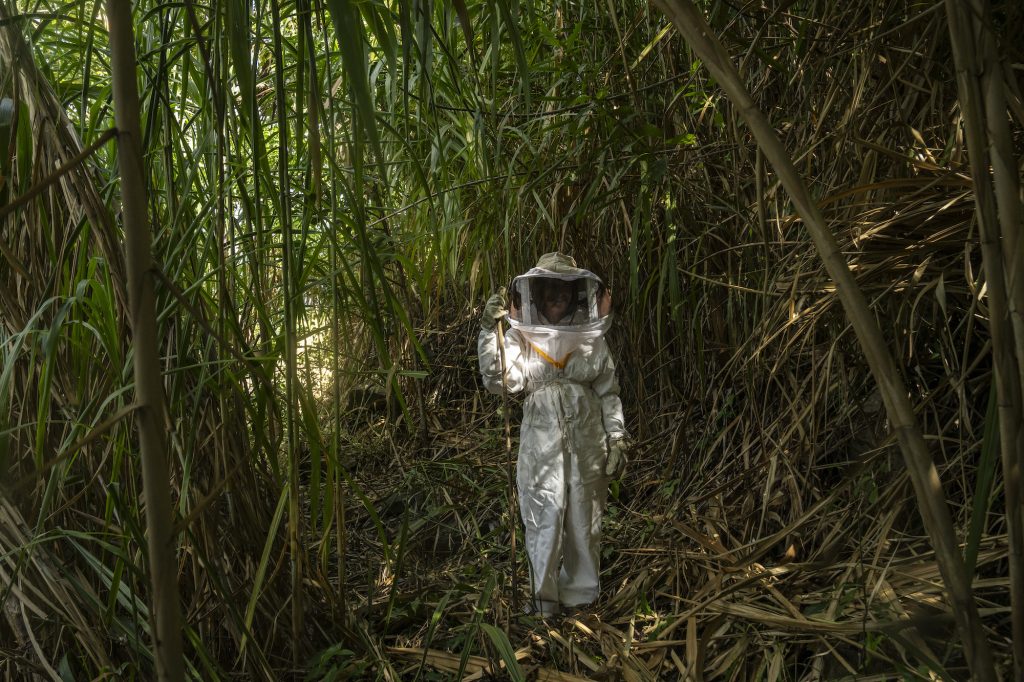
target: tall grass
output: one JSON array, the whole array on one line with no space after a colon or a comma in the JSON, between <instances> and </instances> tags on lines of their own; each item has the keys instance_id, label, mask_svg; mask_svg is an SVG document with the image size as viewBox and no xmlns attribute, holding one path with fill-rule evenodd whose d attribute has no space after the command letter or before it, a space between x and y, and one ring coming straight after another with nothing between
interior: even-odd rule
<instances>
[{"instance_id":1,"label":"tall grass","mask_svg":"<svg viewBox=\"0 0 1024 682\"><path fill-rule=\"evenodd\" d=\"M187 676L198 678L373 675L393 679L514 667L521 653L561 671L619 667L638 679L665 674L787 679L851 669L962 674L960 640L908 626L949 608L864 360L791 202L729 101L662 15L643 3L224 2L201 5L140 2L133 9L157 316ZM132 374L115 148L103 140L113 125L107 18L101 3L0 2L0 140L0 268L0 466L4 474L0 560L5 674L151 677L148 584ZM1002 670L1008 641L1004 478L994 471L990 297L982 271L974 204L944 13L909 2L883 6L834 3L767 8L707 3L704 11L758 107L766 112L839 244L892 352L950 501L954 536L967 545L982 622ZM604 628L559 626L540 649L509 611L504 453L497 404L477 390L472 346L478 302L544 252L569 251L612 284L618 315L611 337L639 450L608 515ZM1020 149L1019 87L1007 78L1011 155ZM994 8L997 55L1009 55L1004 9ZM3 209L50 179L34 199ZM490 626L507 622L509 646Z\"/></svg>"}]
</instances>

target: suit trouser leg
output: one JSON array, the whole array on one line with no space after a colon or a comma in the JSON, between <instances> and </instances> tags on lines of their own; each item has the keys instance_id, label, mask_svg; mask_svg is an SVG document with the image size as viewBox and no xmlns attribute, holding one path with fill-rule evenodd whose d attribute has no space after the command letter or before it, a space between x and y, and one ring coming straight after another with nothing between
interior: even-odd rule
<instances>
[{"instance_id":1,"label":"suit trouser leg","mask_svg":"<svg viewBox=\"0 0 1024 682\"><path fill-rule=\"evenodd\" d=\"M592 603L599 595L601 521L607 498L607 481L602 480L594 482L573 484L568 486L562 544L563 564L559 577L559 597L563 604L574 606Z\"/></svg>"},{"instance_id":2,"label":"suit trouser leg","mask_svg":"<svg viewBox=\"0 0 1024 682\"><path fill-rule=\"evenodd\" d=\"M558 580L559 562L563 549L563 517L564 501L555 491L533 488L521 492L520 498L521 514L523 519L525 543L530 564L530 571L534 608L543 615L552 615L558 612L560 601Z\"/></svg>"}]
</instances>

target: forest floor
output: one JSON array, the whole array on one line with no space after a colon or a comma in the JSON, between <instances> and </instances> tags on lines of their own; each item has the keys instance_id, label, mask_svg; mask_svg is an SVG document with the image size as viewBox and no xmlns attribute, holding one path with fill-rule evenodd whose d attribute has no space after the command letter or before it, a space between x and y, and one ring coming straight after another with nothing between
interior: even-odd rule
<instances>
[{"instance_id":1,"label":"forest floor","mask_svg":"<svg viewBox=\"0 0 1024 682\"><path fill-rule=\"evenodd\" d=\"M773 498L766 509L752 509L749 477L722 478L723 471L694 471L685 479L664 479L665 461L679 456L680 444L670 431L642 439L624 479L612 483L604 525L601 598L592 606L547 619L521 613L530 593L521 526L516 519L518 599L513 599L511 582L509 481L499 398L465 393L465 401L430 413L430 436L396 438L383 419L369 420L347 449L357 498L348 501L348 573L345 590L355 648L339 645L322 651L309 673L312 680L334 672L345 678L373 677L398 680L497 679L576 680L701 680L960 679L965 670L950 614L941 593L941 578L925 537L905 532L916 523L912 507L886 502L887 513L866 526L851 516L851 500L866 497L854 475L819 495L812 507L784 512L796 521L778 524L783 501ZM990 538L979 550L979 589L983 616L1006 620L1006 607L985 601L985 589L1000 594L1006 580L985 573L1005 555L1004 538ZM861 466L877 465L876 454L866 456ZM514 399L509 406L515 416L521 408ZM906 481L895 480L895 490L905 490Z\"/></svg>"},{"instance_id":2,"label":"forest floor","mask_svg":"<svg viewBox=\"0 0 1024 682\"><path fill-rule=\"evenodd\" d=\"M340 665L348 675L388 667L385 679L465 679L612 680L701 679L930 679L933 673L956 679L959 653L945 650L955 632L939 598L939 571L927 552L878 564L878 556L862 555L851 560L802 562L794 545L783 546L787 536L755 546L735 546L724 528L728 515L713 502L722 494L702 494L684 482L652 479L658 448L651 446L621 483L613 486L604 522L602 596L593 606L546 619L519 613L528 601L529 579L518 521L517 556L518 606L512 602L508 493L502 430L478 426L470 437L435 444L427 452L366 452L378 469L366 462L356 475L367 501L352 510L348 521L350 570L347 587L363 642L372 641L377 658L350 660L332 651L314 666L314 676ZM998 558L1001 548L983 549L981 561ZM806 513L808 519L828 511L825 504ZM503 672L513 657L520 670ZM903 605L909 600L920 609L912 614Z\"/></svg>"}]
</instances>

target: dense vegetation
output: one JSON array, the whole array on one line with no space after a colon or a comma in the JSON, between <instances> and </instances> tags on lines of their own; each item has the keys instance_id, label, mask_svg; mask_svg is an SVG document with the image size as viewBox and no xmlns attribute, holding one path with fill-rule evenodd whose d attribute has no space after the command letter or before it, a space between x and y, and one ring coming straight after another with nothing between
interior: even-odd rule
<instances>
[{"instance_id":1,"label":"dense vegetation","mask_svg":"<svg viewBox=\"0 0 1024 682\"><path fill-rule=\"evenodd\" d=\"M1024 664L1010 597L1020 580L1022 353L1020 206L1022 126L1020 3L822 2L701 4L713 38L707 44L678 21L685 3L531 1L136 2L132 12L146 201L154 263L127 260L122 245L133 226L118 171L116 31L103 2L0 1L0 670L10 679L153 678L157 671L204 679L451 679L474 675L550 680L599 679L986 679L985 652L1003 680ZM611 334L630 426L640 444L606 514L604 597L591 611L546 624L514 613L503 401L480 390L474 347L482 298L552 249L570 253L614 287L616 322ZM150 410L136 397L129 266L151 277L163 407L155 419L166 449L171 510L156 509L135 419ZM895 371L880 374L850 307L851 288L825 267L812 216L763 135L776 135L862 294ZM179 604L184 653L157 664L151 610ZM152 587L146 555L168 549L177 596ZM958 569L981 620L966 622L948 576ZM909 396L922 447L896 412L888 393ZM147 537L147 514L170 513L170 544ZM943 484L924 493L914 463L923 451ZM932 509L949 510L948 546L928 518ZM722 48L742 79L708 70Z\"/></svg>"}]
</instances>

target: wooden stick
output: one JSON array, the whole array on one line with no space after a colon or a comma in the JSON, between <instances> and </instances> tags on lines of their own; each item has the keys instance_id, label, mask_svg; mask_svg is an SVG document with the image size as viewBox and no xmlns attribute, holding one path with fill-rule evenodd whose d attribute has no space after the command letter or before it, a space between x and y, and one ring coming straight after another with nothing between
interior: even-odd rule
<instances>
[{"instance_id":1,"label":"wooden stick","mask_svg":"<svg viewBox=\"0 0 1024 682\"><path fill-rule=\"evenodd\" d=\"M505 349L503 324L502 320L496 320L495 333L498 346L501 365L502 387L502 409L504 421L506 456L507 491L509 504L510 524L511 583L512 613L519 613L519 601L517 571L517 546L516 537L518 508L517 508L513 467L510 417L508 409L507 365ZM507 633L511 616L506 622L506 633Z\"/></svg>"}]
</instances>

